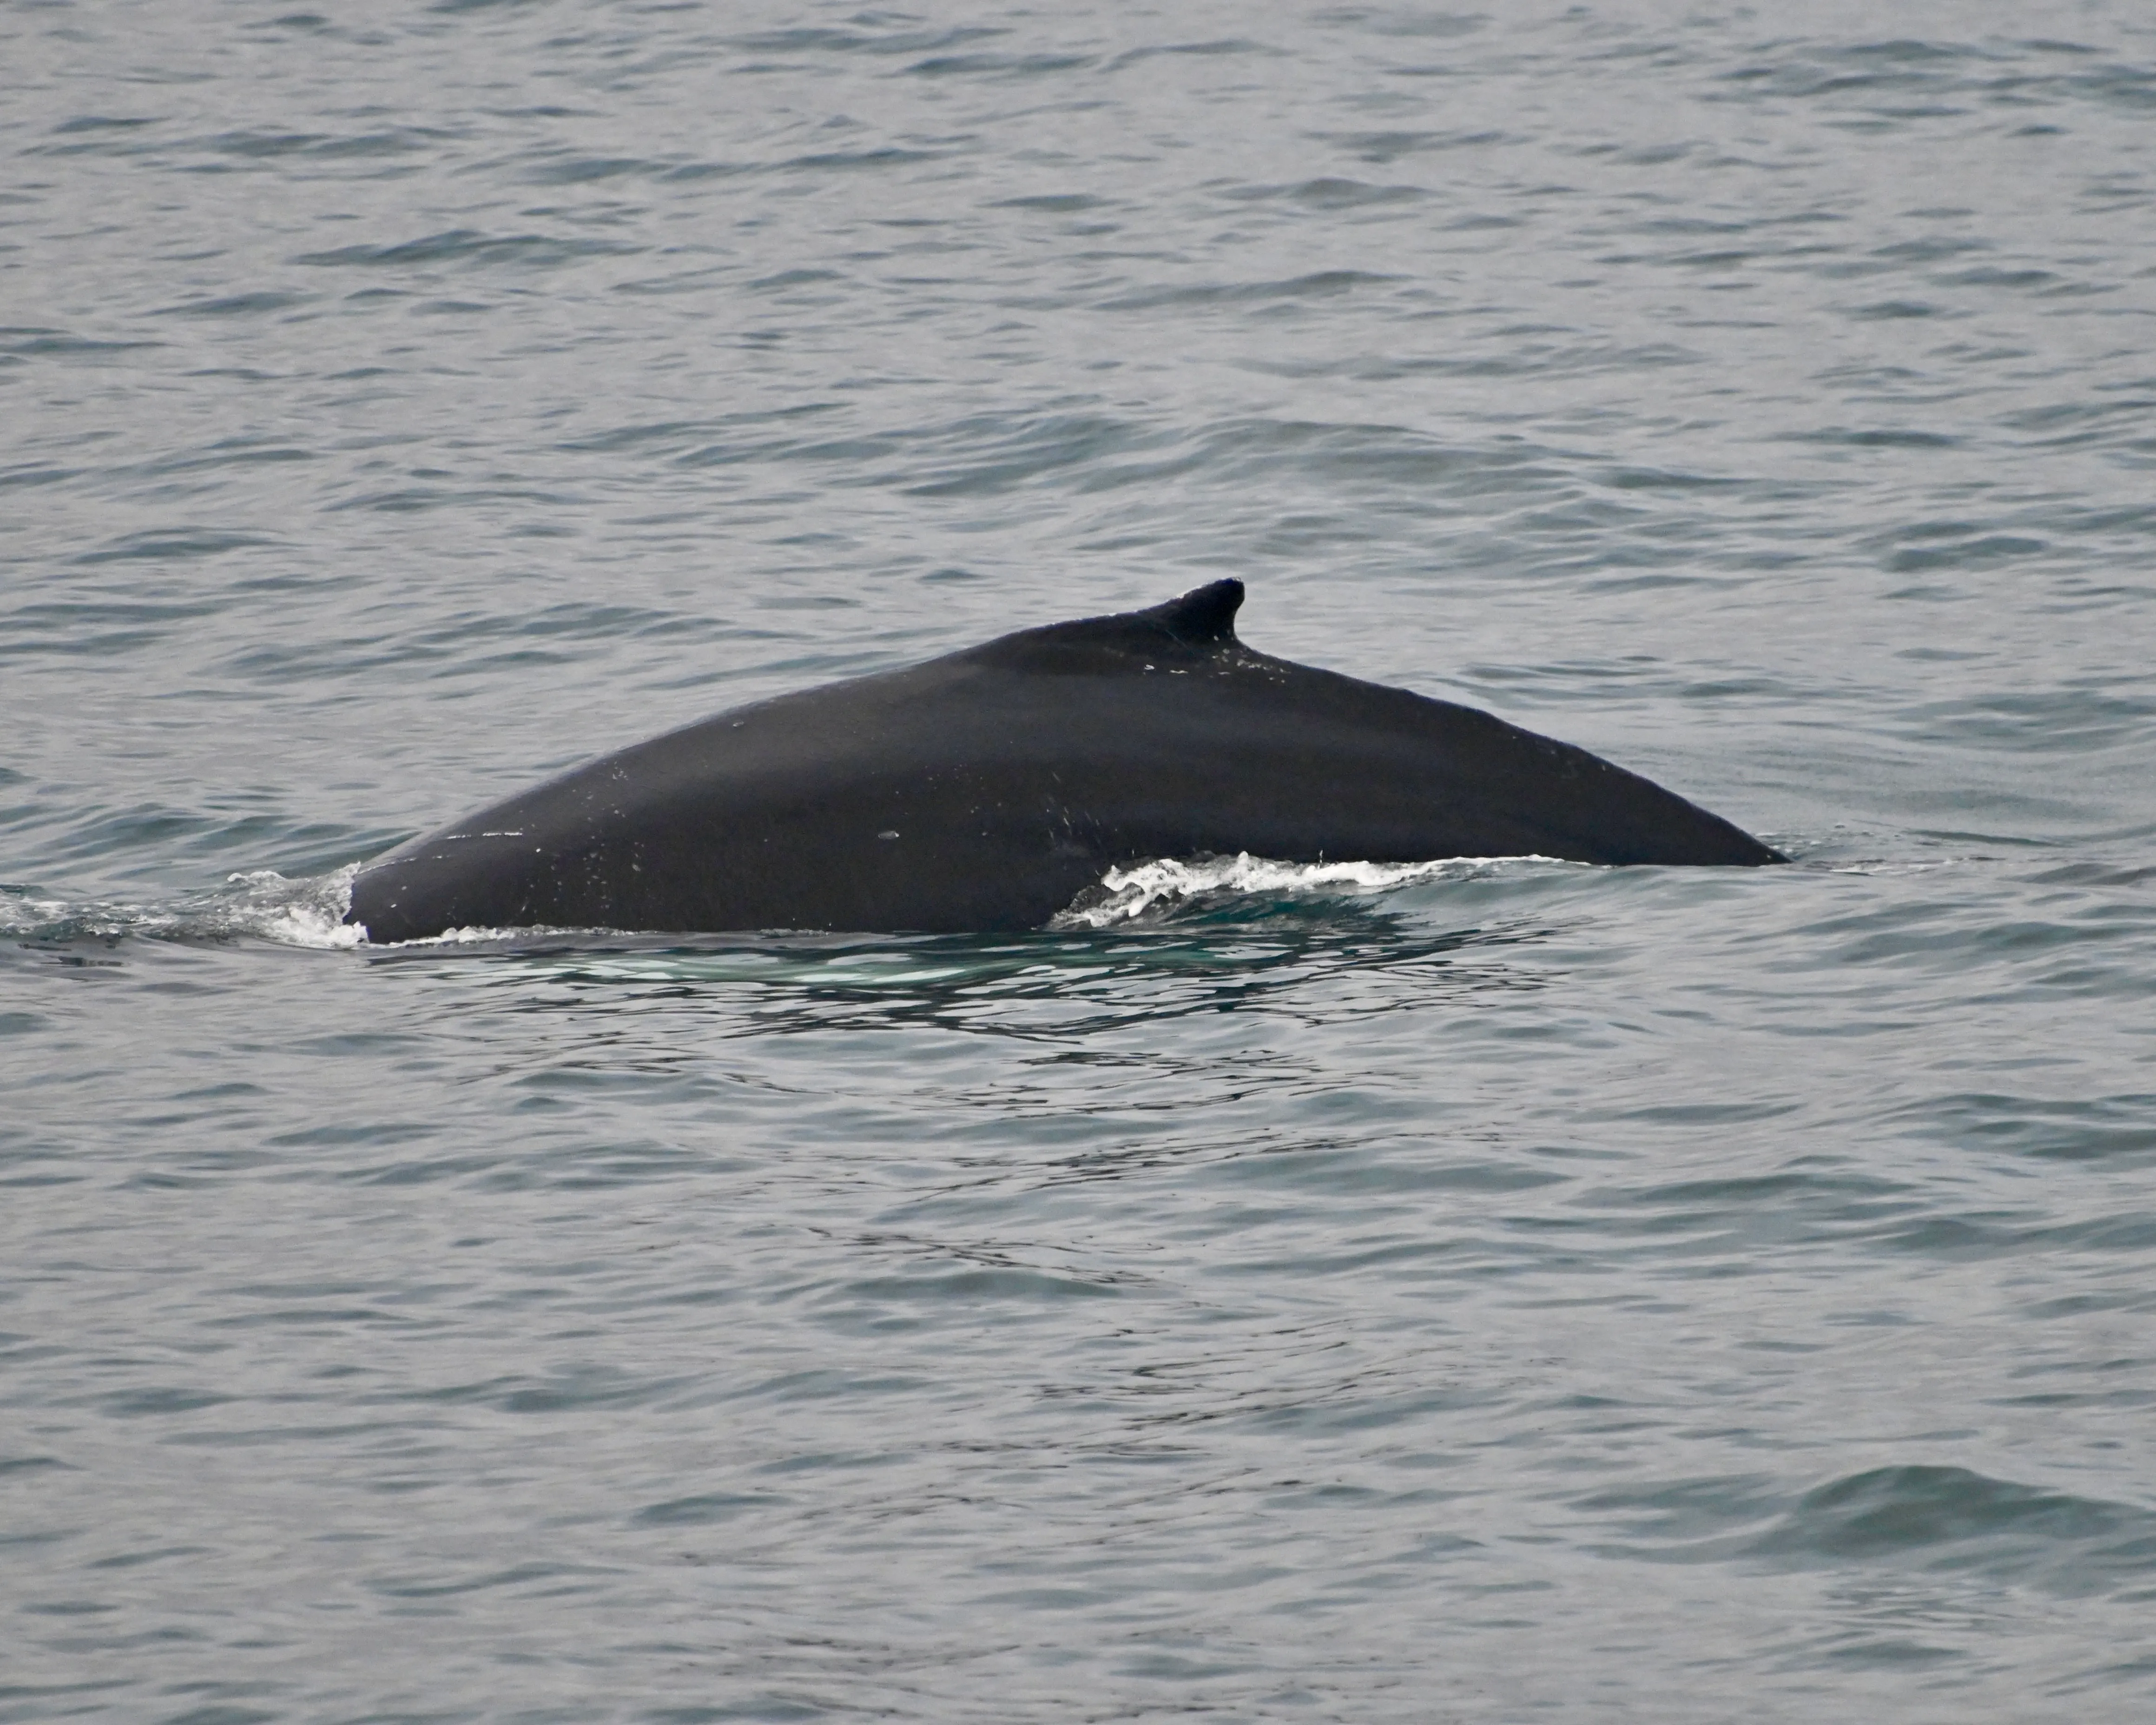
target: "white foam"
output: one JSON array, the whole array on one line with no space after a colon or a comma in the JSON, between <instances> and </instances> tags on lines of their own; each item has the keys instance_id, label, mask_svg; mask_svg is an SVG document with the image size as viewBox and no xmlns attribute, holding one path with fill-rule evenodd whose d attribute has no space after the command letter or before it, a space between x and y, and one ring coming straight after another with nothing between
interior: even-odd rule
<instances>
[{"instance_id":1,"label":"white foam","mask_svg":"<svg viewBox=\"0 0 2156 1725\"><path fill-rule=\"evenodd\" d=\"M16 888L0 893L0 936L56 938L127 936L168 939L253 937L313 950L349 950L371 943L363 927L346 922L357 863L322 875L291 879L270 869L228 875L225 891L166 906L58 900ZM1300 864L1240 855L1155 860L1125 870L1114 868L1048 925L1057 931L1098 930L1171 913L1196 901L1237 896L1269 897L1382 892L1422 881L1484 879L1512 865L1554 865L1548 857L1456 858L1414 863L1336 862ZM399 945L459 948L546 934L599 933L604 931L461 927Z\"/></svg>"},{"instance_id":2,"label":"white foam","mask_svg":"<svg viewBox=\"0 0 2156 1725\"><path fill-rule=\"evenodd\" d=\"M228 875L228 885L241 886L242 893L203 914L200 922L211 926L203 932L253 935L282 944L318 949L349 949L362 943L362 930L343 921L350 907L352 883L359 866L356 863L321 876L290 880L275 870L256 870Z\"/></svg>"},{"instance_id":3,"label":"white foam","mask_svg":"<svg viewBox=\"0 0 2156 1725\"><path fill-rule=\"evenodd\" d=\"M417 937L394 944L400 949L409 947L450 947L497 942L538 936L553 936L603 932L597 930L583 931L557 928L546 925L536 925L527 927L500 927L480 926L464 926L446 929L433 936Z\"/></svg>"},{"instance_id":4,"label":"white foam","mask_svg":"<svg viewBox=\"0 0 2156 1725\"><path fill-rule=\"evenodd\" d=\"M1150 912L1165 912L1196 898L1215 896L1281 896L1322 892L1376 893L1425 880L1483 879L1507 864L1548 864L1558 860L1538 856L1450 859L1410 863L1353 861L1302 864L1255 857L1246 852L1230 856L1154 860L1123 870L1111 867L1099 884L1050 922L1052 929L1100 929L1134 920Z\"/></svg>"},{"instance_id":5,"label":"white foam","mask_svg":"<svg viewBox=\"0 0 2156 1725\"><path fill-rule=\"evenodd\" d=\"M72 901L17 891L0 894L0 933L41 939L138 937L157 939L225 939L254 937L287 945L323 949L350 948L360 943L361 930L344 923L357 865L321 876L290 880L271 870L228 875L225 891L163 905L142 905L103 900Z\"/></svg>"},{"instance_id":6,"label":"white foam","mask_svg":"<svg viewBox=\"0 0 2156 1725\"><path fill-rule=\"evenodd\" d=\"M33 935L68 916L72 907L62 901L31 896L26 889L0 893L0 936Z\"/></svg>"}]
</instances>

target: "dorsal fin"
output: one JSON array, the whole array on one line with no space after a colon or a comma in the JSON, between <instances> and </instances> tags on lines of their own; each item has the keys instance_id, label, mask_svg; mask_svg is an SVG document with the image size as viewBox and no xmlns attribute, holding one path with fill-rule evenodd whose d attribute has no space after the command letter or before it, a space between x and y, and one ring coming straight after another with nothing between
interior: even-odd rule
<instances>
[{"instance_id":1,"label":"dorsal fin","mask_svg":"<svg viewBox=\"0 0 2156 1725\"><path fill-rule=\"evenodd\" d=\"M1245 592L1242 581L1230 578L1212 583L1159 605L1130 612L1085 619L1024 630L992 641L963 655L1033 670L1057 671L1101 669L1117 661L1130 660L1132 669L1142 669L1148 661L1171 660L1193 661L1240 646L1233 623Z\"/></svg>"},{"instance_id":2,"label":"dorsal fin","mask_svg":"<svg viewBox=\"0 0 2156 1725\"><path fill-rule=\"evenodd\" d=\"M1228 578L1207 584L1160 605L1129 614L1131 621L1143 619L1155 624L1173 638L1188 645L1202 647L1236 642L1234 620L1245 596L1245 585L1240 579Z\"/></svg>"}]
</instances>

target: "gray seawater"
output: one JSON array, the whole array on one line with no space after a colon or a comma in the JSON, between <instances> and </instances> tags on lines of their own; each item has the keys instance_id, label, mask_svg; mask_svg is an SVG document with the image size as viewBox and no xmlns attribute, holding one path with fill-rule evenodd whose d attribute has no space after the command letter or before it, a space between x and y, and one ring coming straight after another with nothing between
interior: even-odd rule
<instances>
[{"instance_id":1,"label":"gray seawater","mask_svg":"<svg viewBox=\"0 0 2156 1725\"><path fill-rule=\"evenodd\" d=\"M2156 1692L2156 23L2139 5L1101 6L100 3L0 14L0 1718L172 1721L757 1720L2139 1721ZM336 943L336 870L580 758L737 701L1174 593L1229 572L1250 583L1242 632L1265 650L1475 703L1602 752L1772 837L1797 865L1756 873L1462 865L1385 889L1276 876L1163 898L1135 921L1014 939L495 940L389 951Z\"/></svg>"}]
</instances>

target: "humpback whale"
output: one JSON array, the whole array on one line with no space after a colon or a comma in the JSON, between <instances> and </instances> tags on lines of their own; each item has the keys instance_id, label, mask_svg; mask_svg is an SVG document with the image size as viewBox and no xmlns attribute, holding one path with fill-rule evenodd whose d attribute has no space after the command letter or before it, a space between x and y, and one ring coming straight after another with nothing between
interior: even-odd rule
<instances>
[{"instance_id":1,"label":"humpback whale","mask_svg":"<svg viewBox=\"0 0 2156 1725\"><path fill-rule=\"evenodd\" d=\"M637 931L1007 932L1041 927L1111 868L1152 859L1243 853L1279 860L1410 862L1454 857L1532 855L1607 865L1764 865L1786 859L1722 819L1583 749L1525 731L1484 711L1268 656L1244 646L1234 629L1244 585L1225 578L1150 608L1029 629L901 670L866 675L745 706L610 754L388 852L356 874L348 917L374 942L398 942L463 927L547 927Z\"/></svg>"}]
</instances>

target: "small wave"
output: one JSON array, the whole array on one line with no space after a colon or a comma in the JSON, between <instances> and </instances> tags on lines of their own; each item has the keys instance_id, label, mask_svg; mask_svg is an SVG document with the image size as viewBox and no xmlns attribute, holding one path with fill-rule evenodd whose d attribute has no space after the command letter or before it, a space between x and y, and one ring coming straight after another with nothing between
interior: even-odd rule
<instances>
[{"instance_id":1,"label":"small wave","mask_svg":"<svg viewBox=\"0 0 2156 1725\"><path fill-rule=\"evenodd\" d=\"M1853 862L1825 865L1823 871L1830 874L1887 877L1909 876L1997 860L1982 855L1956 856L1927 859L1869 859Z\"/></svg>"},{"instance_id":2,"label":"small wave","mask_svg":"<svg viewBox=\"0 0 2156 1725\"><path fill-rule=\"evenodd\" d=\"M1089 889L1049 923L1055 930L1101 929L1151 916L1163 916L1199 901L1239 896L1271 896L1330 891L1376 892L1425 880L1481 879L1512 863L1549 864L1558 860L1535 855L1506 858L1456 858L1409 863L1347 862L1302 864L1254 857L1246 852L1234 855L1153 860L1127 870L1111 868L1097 886Z\"/></svg>"}]
</instances>

